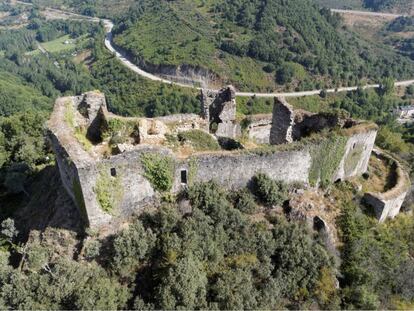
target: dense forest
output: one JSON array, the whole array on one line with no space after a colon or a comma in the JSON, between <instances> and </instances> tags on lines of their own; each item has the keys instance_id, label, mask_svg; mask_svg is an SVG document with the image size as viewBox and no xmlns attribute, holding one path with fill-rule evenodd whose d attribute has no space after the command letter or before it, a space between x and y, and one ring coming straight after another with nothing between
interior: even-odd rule
<instances>
[{"instance_id":1,"label":"dense forest","mask_svg":"<svg viewBox=\"0 0 414 311\"><path fill-rule=\"evenodd\" d=\"M217 79L235 84L241 90L271 90L289 87L300 90L343 85L353 85L364 79L375 81L380 77L387 76L402 79L410 77L414 70L413 62L384 47L380 48L362 39L356 34L343 29L339 15L333 14L328 9L320 9L309 1L283 1L279 0L265 1L209 1L197 2L181 0L177 1L138 1L133 11L118 19L115 42L127 50L136 61L157 65L174 65L187 64L207 69L217 75Z\"/></svg>"}]
</instances>

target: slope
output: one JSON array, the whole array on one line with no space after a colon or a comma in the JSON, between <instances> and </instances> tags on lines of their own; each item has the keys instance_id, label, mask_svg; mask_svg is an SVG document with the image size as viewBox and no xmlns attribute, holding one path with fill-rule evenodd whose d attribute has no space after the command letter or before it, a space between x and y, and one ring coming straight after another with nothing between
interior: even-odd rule
<instances>
[{"instance_id":1,"label":"slope","mask_svg":"<svg viewBox=\"0 0 414 311\"><path fill-rule=\"evenodd\" d=\"M403 79L414 75L414 64L409 59L402 57L381 45L375 45L366 42L355 34L342 29L340 17L325 10L321 10L309 0L301 1L295 0L247 1L243 0L223 2L215 0L203 1L178 0L174 1L162 1L146 0L140 2L126 15L118 21L115 31L115 43L127 51L133 59L148 71L179 79L183 76L189 76L196 81L213 86L229 83L235 84L240 90L259 91L270 91L286 89L308 90L313 88L330 87L357 83L362 79L375 80L386 75L391 75L398 79Z\"/></svg>"}]
</instances>

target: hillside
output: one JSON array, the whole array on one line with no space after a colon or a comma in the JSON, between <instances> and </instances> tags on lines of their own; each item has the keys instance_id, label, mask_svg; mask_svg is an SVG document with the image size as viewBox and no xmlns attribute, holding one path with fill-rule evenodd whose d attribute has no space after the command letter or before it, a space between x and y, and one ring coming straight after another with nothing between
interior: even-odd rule
<instances>
[{"instance_id":1,"label":"hillside","mask_svg":"<svg viewBox=\"0 0 414 311\"><path fill-rule=\"evenodd\" d=\"M170 76L190 75L197 81L212 85L232 83L242 90L262 91L284 89L293 89L304 90L313 88L352 84L356 84L362 79L377 80L385 75L391 75L398 79L408 78L414 74L414 64L408 59L400 56L382 45L368 43L355 34L341 29L340 18L325 10L321 10L310 1L287 1L274 0L266 2L260 1L238 1L222 3L216 0L206 1L193 1L185 0L157 2L146 0L118 21L116 30L115 43L128 51L134 60L149 71Z\"/></svg>"}]
</instances>

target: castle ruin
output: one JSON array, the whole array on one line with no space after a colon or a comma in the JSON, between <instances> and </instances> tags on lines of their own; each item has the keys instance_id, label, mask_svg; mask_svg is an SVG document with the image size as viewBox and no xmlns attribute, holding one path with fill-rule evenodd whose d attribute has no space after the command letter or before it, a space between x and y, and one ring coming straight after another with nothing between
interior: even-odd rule
<instances>
[{"instance_id":1,"label":"castle ruin","mask_svg":"<svg viewBox=\"0 0 414 311\"><path fill-rule=\"evenodd\" d=\"M293 109L284 99L276 99L272 115L247 116L244 120L237 122L235 92L231 86L218 92L202 91L202 115L186 114L155 118L122 118L108 112L104 95L98 92L90 92L79 96L58 98L49 123L49 135L56 157L63 185L80 210L83 217L89 226L98 227L109 223L114 220L134 214L158 200L162 192L178 193L193 183L213 180L228 189L238 189L248 186L256 173L263 172L271 178L289 183L300 183L314 187L362 175L366 172L377 134L377 126L371 123L343 119L334 114L313 114ZM201 133L213 141L224 139L237 143L238 148L229 149L196 151L185 143L175 146L170 142L177 142L183 133ZM151 165L163 162L162 171L168 177L161 186L151 177ZM328 136L320 132L330 130Z\"/></svg>"}]
</instances>

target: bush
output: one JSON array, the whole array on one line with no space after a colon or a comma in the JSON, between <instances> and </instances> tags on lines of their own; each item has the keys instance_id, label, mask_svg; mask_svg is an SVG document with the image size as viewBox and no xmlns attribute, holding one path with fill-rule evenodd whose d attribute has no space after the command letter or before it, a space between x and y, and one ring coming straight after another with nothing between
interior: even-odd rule
<instances>
[{"instance_id":1,"label":"bush","mask_svg":"<svg viewBox=\"0 0 414 311\"><path fill-rule=\"evenodd\" d=\"M248 214L254 214L257 208L253 195L247 190L241 190L237 192L234 195L233 199L235 207L242 212Z\"/></svg>"},{"instance_id":2,"label":"bush","mask_svg":"<svg viewBox=\"0 0 414 311\"><path fill-rule=\"evenodd\" d=\"M274 65L272 64L268 64L264 66L263 69L266 73L271 73L275 71L276 69Z\"/></svg>"},{"instance_id":3,"label":"bush","mask_svg":"<svg viewBox=\"0 0 414 311\"><path fill-rule=\"evenodd\" d=\"M209 134L201 130L190 130L192 131L183 132L178 134L178 138L180 142L187 142L191 144L196 151L206 151L217 150L221 149L217 141Z\"/></svg>"},{"instance_id":4,"label":"bush","mask_svg":"<svg viewBox=\"0 0 414 311\"><path fill-rule=\"evenodd\" d=\"M260 200L268 206L280 205L288 199L288 193L286 185L282 182L273 180L263 173L260 173L253 177L253 190Z\"/></svg>"},{"instance_id":5,"label":"bush","mask_svg":"<svg viewBox=\"0 0 414 311\"><path fill-rule=\"evenodd\" d=\"M173 184L174 168L174 162L172 158L158 154L152 154L148 153L141 156L141 162L143 166L145 172L144 176L149 180L151 184L157 191L162 192L166 192L171 190Z\"/></svg>"}]
</instances>

